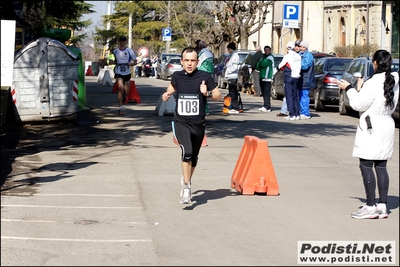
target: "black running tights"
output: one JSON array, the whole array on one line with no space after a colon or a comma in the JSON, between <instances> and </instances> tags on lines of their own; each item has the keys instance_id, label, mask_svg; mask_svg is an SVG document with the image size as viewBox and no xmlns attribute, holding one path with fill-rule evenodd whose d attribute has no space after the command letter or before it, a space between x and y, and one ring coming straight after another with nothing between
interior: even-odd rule
<instances>
[{"instance_id":1,"label":"black running tights","mask_svg":"<svg viewBox=\"0 0 400 267\"><path fill-rule=\"evenodd\" d=\"M375 205L375 197L376 183L378 184L379 198L379 203L387 203L387 199L389 184L389 176L386 168L387 160L366 160L360 158L360 164L359 166L362 174L363 182L366 194L366 203L369 207ZM376 181L374 172L373 167L374 167L376 173L377 179L377 183Z\"/></svg>"}]
</instances>

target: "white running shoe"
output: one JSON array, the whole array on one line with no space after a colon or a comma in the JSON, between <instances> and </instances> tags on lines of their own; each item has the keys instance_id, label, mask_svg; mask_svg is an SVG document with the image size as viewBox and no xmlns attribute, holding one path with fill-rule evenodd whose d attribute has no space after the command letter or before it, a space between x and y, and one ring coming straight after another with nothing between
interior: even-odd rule
<instances>
[{"instance_id":1,"label":"white running shoe","mask_svg":"<svg viewBox=\"0 0 400 267\"><path fill-rule=\"evenodd\" d=\"M234 109L232 109L227 112L230 114L239 114L239 111Z\"/></svg>"},{"instance_id":2,"label":"white running shoe","mask_svg":"<svg viewBox=\"0 0 400 267\"><path fill-rule=\"evenodd\" d=\"M387 218L388 216L387 208L385 203L379 203L377 204L378 214L379 212L379 217L380 219Z\"/></svg>"},{"instance_id":3,"label":"white running shoe","mask_svg":"<svg viewBox=\"0 0 400 267\"><path fill-rule=\"evenodd\" d=\"M309 119L312 117L308 116L307 116L303 114L301 114L300 117L301 120Z\"/></svg>"},{"instance_id":4,"label":"white running shoe","mask_svg":"<svg viewBox=\"0 0 400 267\"><path fill-rule=\"evenodd\" d=\"M262 107L258 109L259 111L266 112L271 112L271 109L267 109L264 107Z\"/></svg>"},{"instance_id":5,"label":"white running shoe","mask_svg":"<svg viewBox=\"0 0 400 267\"><path fill-rule=\"evenodd\" d=\"M180 202L182 204L190 204L191 202L191 185L190 181L187 185L184 183L184 177L181 178L181 182L182 188L180 194L181 199Z\"/></svg>"}]
</instances>

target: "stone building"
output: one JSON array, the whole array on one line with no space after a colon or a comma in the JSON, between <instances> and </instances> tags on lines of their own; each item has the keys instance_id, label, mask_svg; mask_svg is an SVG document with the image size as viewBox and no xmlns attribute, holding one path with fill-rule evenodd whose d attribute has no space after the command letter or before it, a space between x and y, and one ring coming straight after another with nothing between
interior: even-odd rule
<instances>
[{"instance_id":1,"label":"stone building","mask_svg":"<svg viewBox=\"0 0 400 267\"><path fill-rule=\"evenodd\" d=\"M399 39L398 30L396 26L393 6L395 1L283 1L275 1L272 10L272 23L270 43L273 49L273 53L286 53L286 45L287 41L306 40L310 43L309 49L313 51L330 52L334 52L337 46L376 44L382 49L390 51L394 57L399 57ZM289 4L299 5L299 12L298 27L289 28L283 26L283 6ZM264 39L263 42L269 42Z\"/></svg>"}]
</instances>

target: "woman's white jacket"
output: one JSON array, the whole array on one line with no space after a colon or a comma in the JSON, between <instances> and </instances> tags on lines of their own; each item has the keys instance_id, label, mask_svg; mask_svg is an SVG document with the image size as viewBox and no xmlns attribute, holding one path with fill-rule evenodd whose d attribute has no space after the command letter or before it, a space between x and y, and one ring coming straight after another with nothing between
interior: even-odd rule
<instances>
[{"instance_id":1,"label":"woman's white jacket","mask_svg":"<svg viewBox=\"0 0 400 267\"><path fill-rule=\"evenodd\" d=\"M387 160L391 158L394 148L395 128L395 124L391 115L394 111L399 98L399 76L397 72L390 73L395 77L394 96L394 105L392 109L385 105L384 89L385 73L376 74L366 81L365 81L359 93L356 89L352 88L347 91L347 95L349 99L350 105L354 110L361 112L356 134L352 156L369 160ZM366 119L367 115L369 115L372 127L372 131L368 131Z\"/></svg>"}]
</instances>

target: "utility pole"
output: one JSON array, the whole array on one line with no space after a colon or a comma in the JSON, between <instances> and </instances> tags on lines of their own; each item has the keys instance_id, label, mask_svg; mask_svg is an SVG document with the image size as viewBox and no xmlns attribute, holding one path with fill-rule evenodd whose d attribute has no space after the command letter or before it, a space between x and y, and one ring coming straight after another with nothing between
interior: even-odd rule
<instances>
[{"instance_id":1,"label":"utility pole","mask_svg":"<svg viewBox=\"0 0 400 267\"><path fill-rule=\"evenodd\" d=\"M128 38L128 47L132 49L132 14L130 11L129 16L129 23ZM130 3L133 1L129 1Z\"/></svg>"},{"instance_id":2,"label":"utility pole","mask_svg":"<svg viewBox=\"0 0 400 267\"><path fill-rule=\"evenodd\" d=\"M168 28L170 28L170 15L171 17L170 10L171 4L169 0L168 3L167 18ZM166 42L166 52L169 53L170 51L170 42L168 39Z\"/></svg>"}]
</instances>

